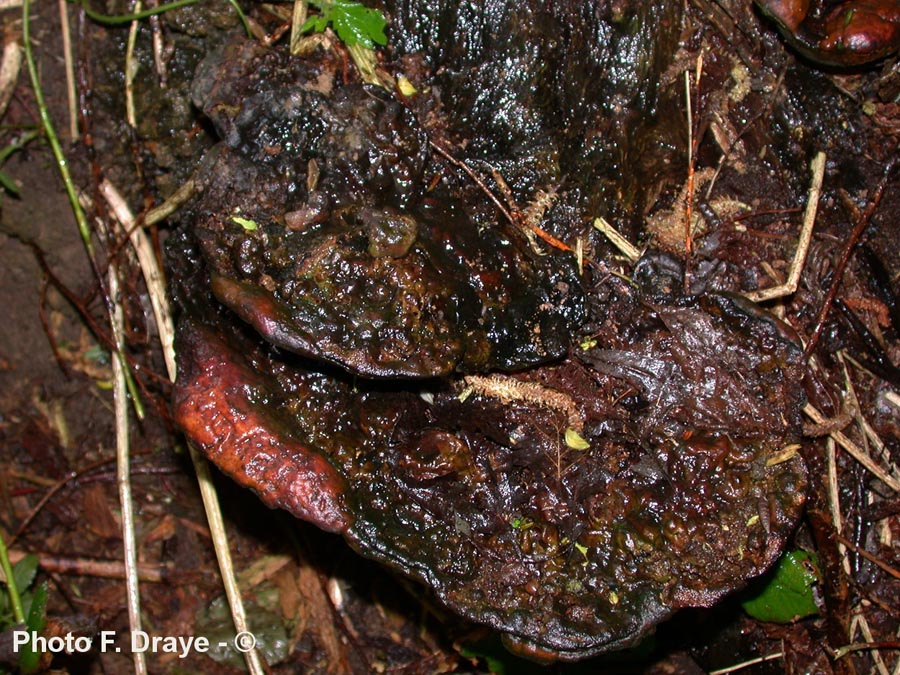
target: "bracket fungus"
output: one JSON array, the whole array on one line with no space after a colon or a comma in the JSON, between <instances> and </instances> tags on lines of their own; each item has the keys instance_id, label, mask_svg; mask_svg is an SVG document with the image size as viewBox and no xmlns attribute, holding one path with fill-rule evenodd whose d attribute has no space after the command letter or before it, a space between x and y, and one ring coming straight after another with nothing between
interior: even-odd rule
<instances>
[{"instance_id":1,"label":"bracket fungus","mask_svg":"<svg viewBox=\"0 0 900 675\"><path fill-rule=\"evenodd\" d=\"M724 293L682 294L658 282L679 265L665 255L646 255L631 283L606 272L598 261L580 273L572 254L537 248L441 156L431 154L427 140L443 133L460 154L467 110L452 116L449 103L406 107L382 90L343 80L336 58L299 59L249 43L235 43L208 58L198 73L194 97L223 140L206 158L192 225L171 243L180 306L175 416L184 431L227 475L256 491L264 502L345 537L354 549L426 584L446 607L504 633L508 646L534 658L575 659L633 644L678 608L708 606L771 566L794 527L804 499L805 473L801 460L782 453L800 437L802 350L786 325L744 300ZM548 154L545 137L526 167L515 159L522 146L513 128L494 162L525 182L558 183L577 196L581 189L561 150ZM547 217L582 226L564 200ZM551 122L560 133L580 133L577 126ZM489 147L481 136L468 147Z\"/></svg>"}]
</instances>

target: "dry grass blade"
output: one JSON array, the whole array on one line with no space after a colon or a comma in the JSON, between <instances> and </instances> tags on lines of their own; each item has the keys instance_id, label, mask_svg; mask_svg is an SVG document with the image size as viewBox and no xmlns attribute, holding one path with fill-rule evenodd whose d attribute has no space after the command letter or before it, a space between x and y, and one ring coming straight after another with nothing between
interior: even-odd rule
<instances>
[{"instance_id":1,"label":"dry grass blade","mask_svg":"<svg viewBox=\"0 0 900 675\"><path fill-rule=\"evenodd\" d=\"M851 632L851 639L855 639L855 631L859 630L866 642L871 644L875 642L874 638L867 620L864 614L860 613L855 616L853 620ZM872 656L879 674L880 675L890 675L878 648L877 647L872 650Z\"/></svg>"},{"instance_id":2,"label":"dry grass blade","mask_svg":"<svg viewBox=\"0 0 900 675\"><path fill-rule=\"evenodd\" d=\"M136 226L134 217L118 190L108 180L101 183L101 191L123 229L127 232L135 248L157 317L157 326L170 379L174 382L176 375L173 324L160 270L146 234ZM246 616L239 588L236 580L220 506L207 461L197 451L194 447L189 445L189 451L196 473L226 593L232 613L233 623L238 634L249 633ZM258 650L254 648L244 654L251 675L261 675L265 672Z\"/></svg>"},{"instance_id":3,"label":"dry grass blade","mask_svg":"<svg viewBox=\"0 0 900 675\"><path fill-rule=\"evenodd\" d=\"M893 477L884 469L878 465L872 457L840 431L832 431L829 435L843 448L886 485L895 491L900 491L900 481ZM804 413L817 424L824 425L828 420L812 405L808 404L803 409Z\"/></svg>"},{"instance_id":4,"label":"dry grass blade","mask_svg":"<svg viewBox=\"0 0 900 675\"><path fill-rule=\"evenodd\" d=\"M301 41L303 37L301 29L307 19L308 7L306 0L295 0L293 9L290 38L290 53L296 55L300 53L301 49Z\"/></svg>"},{"instance_id":5,"label":"dry grass blade","mask_svg":"<svg viewBox=\"0 0 900 675\"><path fill-rule=\"evenodd\" d=\"M101 193L109 205L118 221L128 235L135 251L145 280L158 329L169 379L174 381L176 374L176 364L174 354L174 328L166 294L162 273L149 237L143 229L136 227L134 218L124 199L119 192L108 180L103 180L100 186Z\"/></svg>"},{"instance_id":6,"label":"dry grass blade","mask_svg":"<svg viewBox=\"0 0 900 675\"><path fill-rule=\"evenodd\" d=\"M633 264L639 260L641 252L615 229L612 225L602 217L597 217L593 223L593 227L605 235L610 242Z\"/></svg>"},{"instance_id":7,"label":"dry grass blade","mask_svg":"<svg viewBox=\"0 0 900 675\"><path fill-rule=\"evenodd\" d=\"M134 58L134 53L140 22L137 20L131 22L128 35L125 60L125 88L126 122L134 129L137 127L134 100L134 80L137 73L138 65ZM142 9L142 2L139 0L134 4L133 11L135 14L140 13Z\"/></svg>"},{"instance_id":8,"label":"dry grass blade","mask_svg":"<svg viewBox=\"0 0 900 675\"><path fill-rule=\"evenodd\" d=\"M796 291L805 262L811 240L823 183L826 160L825 152L818 152L811 163L812 177L797 249L790 267L788 278L784 283L777 286L744 294L751 300L755 302L762 302L790 295Z\"/></svg>"},{"instance_id":9,"label":"dry grass blade","mask_svg":"<svg viewBox=\"0 0 900 675\"><path fill-rule=\"evenodd\" d=\"M141 630L140 595L137 571L137 550L134 527L133 503L130 480L128 396L122 359L114 357L112 361L113 371L113 384L116 430L117 482L122 519L123 551L125 568L126 591L129 619L129 627L133 635ZM113 333L121 351L123 345L124 317L120 296L116 265L110 264L108 278L109 291L113 304L111 320ZM134 671L139 675L144 675L147 671L145 655L142 650L133 650Z\"/></svg>"},{"instance_id":10,"label":"dry grass blade","mask_svg":"<svg viewBox=\"0 0 900 675\"><path fill-rule=\"evenodd\" d=\"M59 0L59 9L66 80L67 102L69 114L69 128L70 138L73 142L79 139L77 101L75 84L74 61L72 53L72 49L67 0Z\"/></svg>"},{"instance_id":11,"label":"dry grass blade","mask_svg":"<svg viewBox=\"0 0 900 675\"><path fill-rule=\"evenodd\" d=\"M3 49L2 60L0 63L0 117L4 114L15 89L16 84L20 73L22 62L22 51L15 36L8 37Z\"/></svg>"},{"instance_id":12,"label":"dry grass blade","mask_svg":"<svg viewBox=\"0 0 900 675\"><path fill-rule=\"evenodd\" d=\"M838 480L837 475L836 452L835 441L830 436L826 441L827 490L829 506L833 526L836 533L840 535L843 531L843 520L840 508ZM850 575L850 563L846 556L846 547L838 543L838 550L842 560L842 567L845 574Z\"/></svg>"},{"instance_id":13,"label":"dry grass blade","mask_svg":"<svg viewBox=\"0 0 900 675\"><path fill-rule=\"evenodd\" d=\"M712 671L710 671L709 675L726 675L729 673L736 672L740 670L772 660L783 658L784 654L783 652L777 652L752 659L724 668Z\"/></svg>"}]
</instances>

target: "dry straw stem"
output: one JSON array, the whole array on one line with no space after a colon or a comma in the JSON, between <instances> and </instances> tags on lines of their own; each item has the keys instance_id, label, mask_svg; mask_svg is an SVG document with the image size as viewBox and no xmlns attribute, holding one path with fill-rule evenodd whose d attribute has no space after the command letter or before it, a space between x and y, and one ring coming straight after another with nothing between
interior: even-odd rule
<instances>
[{"instance_id":1,"label":"dry straw stem","mask_svg":"<svg viewBox=\"0 0 900 675\"><path fill-rule=\"evenodd\" d=\"M111 182L104 180L101 184L101 192L135 248L151 298L157 319L157 325L169 377L174 382L176 375L176 365L174 349L174 332L171 312L162 282L162 275L146 234L136 226L135 219L121 194ZM207 462L190 443L189 451L196 473L219 566L235 629L239 633L248 631L247 620L239 587L236 580L220 506ZM259 651L255 648L244 654L251 675L262 675L264 670Z\"/></svg>"},{"instance_id":2,"label":"dry straw stem","mask_svg":"<svg viewBox=\"0 0 900 675\"><path fill-rule=\"evenodd\" d=\"M37 554L39 567L49 574L68 574L91 577L121 579L125 578L125 566L122 561L85 558L60 557L44 553L12 549L8 552L11 563L15 564L29 554ZM168 579L172 572L169 566L138 562L137 567L138 577L140 581L151 583L159 583Z\"/></svg>"},{"instance_id":3,"label":"dry straw stem","mask_svg":"<svg viewBox=\"0 0 900 675\"><path fill-rule=\"evenodd\" d=\"M605 235L612 245L613 245L633 264L639 260L641 252L623 236L607 221L602 217L596 217L593 222L593 227Z\"/></svg>"},{"instance_id":4,"label":"dry straw stem","mask_svg":"<svg viewBox=\"0 0 900 675\"><path fill-rule=\"evenodd\" d=\"M136 116L134 101L134 80L139 66L137 62L134 58L134 52L140 23L137 19L131 22L129 29L126 50L124 71L125 79L125 87L126 121L133 130L137 127ZM138 0L133 7L134 13L140 13L143 7L141 2Z\"/></svg>"},{"instance_id":5,"label":"dry straw stem","mask_svg":"<svg viewBox=\"0 0 900 675\"><path fill-rule=\"evenodd\" d=\"M113 382L116 436L117 482L122 517L123 549L125 572L126 592L130 629L133 634L142 628L140 608L140 594L137 569L137 550L134 526L133 502L130 479L128 395L123 364L121 358L113 358ZM112 262L109 267L108 282L110 296L113 303L111 322L113 333L120 352L123 347L124 317L117 274L119 269ZM143 651L136 649L133 653L134 672L140 675L147 673L146 657Z\"/></svg>"},{"instance_id":6,"label":"dry straw stem","mask_svg":"<svg viewBox=\"0 0 900 675\"><path fill-rule=\"evenodd\" d=\"M845 386L849 406L866 443L866 451L873 447L875 459L890 468L891 476L900 477L900 467L892 461L888 449L875 430L863 415L847 365L847 361L861 371L866 369L843 350L838 353L838 358L844 370ZM892 531L886 518L879 522L879 541L886 547L892 546L893 540ZM872 497L872 490L867 493Z\"/></svg>"},{"instance_id":7,"label":"dry straw stem","mask_svg":"<svg viewBox=\"0 0 900 675\"><path fill-rule=\"evenodd\" d=\"M290 52L293 56L299 54L301 50L301 42L303 35L300 30L306 21L308 13L308 6L306 0L295 0L293 7L290 38Z\"/></svg>"},{"instance_id":8,"label":"dry straw stem","mask_svg":"<svg viewBox=\"0 0 900 675\"><path fill-rule=\"evenodd\" d=\"M136 226L133 215L119 191L107 180L103 180L100 185L100 191L118 221L127 234L136 253L149 294L161 342L168 375L174 381L176 370L173 341L174 337L174 328L166 294L163 275L157 260L150 238L142 228Z\"/></svg>"},{"instance_id":9,"label":"dry straw stem","mask_svg":"<svg viewBox=\"0 0 900 675\"><path fill-rule=\"evenodd\" d=\"M878 465L872 457L840 431L834 429L829 435L845 450L885 484L893 490L900 492L900 481L893 477L884 469ZM813 405L807 404L803 409L804 413L817 424L824 425L829 421Z\"/></svg>"},{"instance_id":10,"label":"dry straw stem","mask_svg":"<svg viewBox=\"0 0 900 675\"><path fill-rule=\"evenodd\" d=\"M818 205L820 199L826 161L826 156L824 152L818 152L811 163L812 176L797 249L794 256L786 282L777 286L747 293L746 297L755 302L761 302L791 295L796 291L805 262L813 231Z\"/></svg>"},{"instance_id":11,"label":"dry straw stem","mask_svg":"<svg viewBox=\"0 0 900 675\"><path fill-rule=\"evenodd\" d=\"M829 437L826 441L827 489L830 514L835 532L840 535L843 530L843 521L840 506L838 488L835 440ZM849 560L846 555L846 547L839 543L838 550L842 560L842 567L845 574L849 577L851 573Z\"/></svg>"},{"instance_id":12,"label":"dry straw stem","mask_svg":"<svg viewBox=\"0 0 900 675\"><path fill-rule=\"evenodd\" d=\"M857 631L861 632L864 640L868 643L874 643L874 638L865 616L860 609L860 613L854 616L851 622L850 633L850 640L854 639ZM874 648L872 654L873 659L880 675L890 675L885 663L878 648Z\"/></svg>"},{"instance_id":13,"label":"dry straw stem","mask_svg":"<svg viewBox=\"0 0 900 675\"><path fill-rule=\"evenodd\" d=\"M69 128L70 138L73 142L79 139L76 90L75 85L74 63L72 48L69 17L67 8L69 0L59 0L59 9L62 41L66 79L67 100L69 115Z\"/></svg>"},{"instance_id":14,"label":"dry straw stem","mask_svg":"<svg viewBox=\"0 0 900 675\"><path fill-rule=\"evenodd\" d=\"M0 62L0 117L4 114L15 89L21 69L22 59L22 50L15 37L8 36L3 48L2 59Z\"/></svg>"},{"instance_id":15,"label":"dry straw stem","mask_svg":"<svg viewBox=\"0 0 900 675\"><path fill-rule=\"evenodd\" d=\"M729 673L736 672L740 670L772 660L783 658L784 654L783 652L776 652L760 657L759 657L735 664L728 667L712 671L710 671L709 675L726 675Z\"/></svg>"}]
</instances>

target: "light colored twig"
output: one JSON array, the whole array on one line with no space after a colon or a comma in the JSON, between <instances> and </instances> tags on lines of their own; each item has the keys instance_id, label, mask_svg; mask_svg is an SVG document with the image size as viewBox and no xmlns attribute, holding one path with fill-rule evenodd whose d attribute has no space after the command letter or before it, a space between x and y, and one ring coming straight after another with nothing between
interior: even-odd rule
<instances>
[{"instance_id":1,"label":"light colored twig","mask_svg":"<svg viewBox=\"0 0 900 675\"><path fill-rule=\"evenodd\" d=\"M144 221L145 226L151 226L160 222L176 211L194 195L196 189L194 179L190 178L183 184L162 203L151 209L147 212Z\"/></svg>"},{"instance_id":2,"label":"light colored twig","mask_svg":"<svg viewBox=\"0 0 900 675\"><path fill-rule=\"evenodd\" d=\"M69 114L69 133L71 141L77 141L79 137L76 89L75 84L74 63L68 9L69 0L59 0L59 8L63 54L66 76L67 101Z\"/></svg>"},{"instance_id":3,"label":"light colored twig","mask_svg":"<svg viewBox=\"0 0 900 675\"><path fill-rule=\"evenodd\" d=\"M862 608L860 608L860 612L854 616L853 623L855 628L851 629L850 638L851 640L855 639L855 629L858 629L862 634L864 640L868 643L874 643L874 638L867 620L865 616L862 612ZM879 648L875 647L872 651L872 657L880 675L890 675L882 657Z\"/></svg>"},{"instance_id":4,"label":"light colored twig","mask_svg":"<svg viewBox=\"0 0 900 675\"><path fill-rule=\"evenodd\" d=\"M635 263L640 259L641 252L623 236L607 221L602 217L596 217L593 222L593 227L605 235L610 242L632 263Z\"/></svg>"},{"instance_id":5,"label":"light colored twig","mask_svg":"<svg viewBox=\"0 0 900 675\"><path fill-rule=\"evenodd\" d=\"M133 504L130 477L129 431L127 391L122 360L114 357L112 365L113 371L113 385L116 431L117 484L121 509L126 593L130 630L133 635L142 630L140 594L137 570L137 550L134 526ZM108 285L113 307L111 322L114 337L121 350L123 344L124 318L117 275L117 265L111 262L109 266ZM134 650L133 655L134 670L137 675L145 675L147 671L146 658L143 650Z\"/></svg>"},{"instance_id":6,"label":"light colored twig","mask_svg":"<svg viewBox=\"0 0 900 675\"><path fill-rule=\"evenodd\" d=\"M755 302L761 302L791 295L796 291L805 262L812 236L818 205L820 199L826 161L826 156L824 152L818 152L811 163L812 177L797 249L792 262L787 280L783 284L757 291L746 293L746 297Z\"/></svg>"},{"instance_id":7,"label":"light colored twig","mask_svg":"<svg viewBox=\"0 0 900 675\"><path fill-rule=\"evenodd\" d=\"M829 506L833 527L839 535L843 530L843 521L840 506L837 474L835 441L830 436L826 441L827 490ZM842 560L843 571L849 577L851 573L849 561L846 554L846 547L839 543L838 550Z\"/></svg>"},{"instance_id":8,"label":"light colored twig","mask_svg":"<svg viewBox=\"0 0 900 675\"><path fill-rule=\"evenodd\" d=\"M3 48L2 61L0 61L0 117L4 114L14 92L17 83L21 68L22 60L22 51L16 39L12 36L8 36L5 44Z\"/></svg>"},{"instance_id":9,"label":"light colored twig","mask_svg":"<svg viewBox=\"0 0 900 675\"><path fill-rule=\"evenodd\" d=\"M248 625L239 587L236 580L220 505L207 460L189 443L188 448L196 473L225 590L231 609L234 626L238 634L248 632ZM157 325L169 377L174 383L176 376L176 365L174 349L174 332L170 309L163 288L160 292L162 278L151 247L139 242L135 248L149 289L152 285L151 300L155 295L154 313L158 312ZM102 181L101 191L123 228L134 241L146 236L143 231L135 226L135 219L118 190L108 181ZM243 655L251 675L261 675L265 672L259 652L255 647Z\"/></svg>"},{"instance_id":10,"label":"light colored twig","mask_svg":"<svg viewBox=\"0 0 900 675\"><path fill-rule=\"evenodd\" d=\"M783 658L784 654L783 652L776 652L760 657L759 657L735 664L731 666L709 672L709 675L724 675L741 670L748 667L772 660Z\"/></svg>"},{"instance_id":11,"label":"light colored twig","mask_svg":"<svg viewBox=\"0 0 900 675\"><path fill-rule=\"evenodd\" d=\"M137 128L134 100L134 81L139 65L134 58L134 53L137 35L140 25L140 20L133 20L130 25L126 46L124 74L125 76L125 89L126 121L133 130ZM142 9L142 4L141 0L137 0L133 6L133 14L139 14Z\"/></svg>"},{"instance_id":12,"label":"light colored twig","mask_svg":"<svg viewBox=\"0 0 900 675\"><path fill-rule=\"evenodd\" d=\"M165 89L167 86L167 70L165 52L165 37L163 32L162 23L158 14L153 14L149 19L152 33L152 37L154 61L159 81L160 88ZM152 0L151 6L155 8L158 7L158 0Z\"/></svg>"},{"instance_id":13,"label":"light colored twig","mask_svg":"<svg viewBox=\"0 0 900 675\"><path fill-rule=\"evenodd\" d=\"M829 434L835 441L866 468L890 488L896 491L900 491L900 482L881 467L866 453L856 444L840 431L835 430ZM804 413L808 416L817 424L826 424L828 420L811 404L807 404L803 409Z\"/></svg>"},{"instance_id":14,"label":"light colored twig","mask_svg":"<svg viewBox=\"0 0 900 675\"><path fill-rule=\"evenodd\" d=\"M121 579L125 578L125 566L122 561L81 558L60 557L38 552L38 563L41 569L48 573L71 574L81 576ZM172 569L165 565L154 565L146 563L138 562L137 567L138 580L145 582L159 583L168 579ZM12 549L9 552L10 561L14 564L30 553L35 553Z\"/></svg>"},{"instance_id":15,"label":"light colored twig","mask_svg":"<svg viewBox=\"0 0 900 675\"><path fill-rule=\"evenodd\" d=\"M295 0L293 7L290 38L290 53L297 56L301 50L301 42L303 35L300 30L306 21L308 13L308 6L306 0Z\"/></svg>"},{"instance_id":16,"label":"light colored twig","mask_svg":"<svg viewBox=\"0 0 900 675\"><path fill-rule=\"evenodd\" d=\"M174 381L176 370L173 342L174 338L174 328L168 303L162 272L159 265L150 239L144 230L136 226L134 217L121 194L108 180L103 180L100 185L100 191L118 221L129 237L138 259L147 288L157 325L167 370L170 378Z\"/></svg>"}]
</instances>

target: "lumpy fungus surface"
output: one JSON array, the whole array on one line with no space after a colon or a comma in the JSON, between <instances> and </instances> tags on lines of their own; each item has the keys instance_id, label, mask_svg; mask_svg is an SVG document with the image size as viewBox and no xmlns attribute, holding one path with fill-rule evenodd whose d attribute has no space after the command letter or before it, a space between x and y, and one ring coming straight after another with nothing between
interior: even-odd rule
<instances>
[{"instance_id":1,"label":"lumpy fungus surface","mask_svg":"<svg viewBox=\"0 0 900 675\"><path fill-rule=\"evenodd\" d=\"M593 136L612 112L584 87L593 72L612 72L596 89L652 108L653 87L635 76L663 69L677 29L678 8L641 8L637 25L625 25L610 11L562 2L551 11L534 2L473 27L464 8L440 20L423 3L391 8L392 42L418 80L415 101L358 81L332 52L300 57L242 41L211 54L198 71L193 95L222 140L203 162L192 225L172 240L171 250L181 311L174 412L187 437L230 477L256 491L264 502L343 536L355 550L425 583L448 608L502 632L509 646L535 658L576 658L633 644L678 608L708 606L770 567L793 528L804 500L805 470L791 449L800 435L802 349L787 325L738 296L719 291L683 292L681 265L667 254L646 253L629 280L611 273L604 262L550 246L534 234L539 228L572 243L586 234L584 206L612 190L597 168L635 132L621 124L606 141ZM464 171L464 163L523 201L507 218Z\"/></svg>"}]
</instances>

